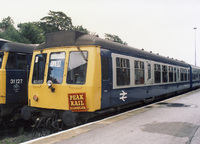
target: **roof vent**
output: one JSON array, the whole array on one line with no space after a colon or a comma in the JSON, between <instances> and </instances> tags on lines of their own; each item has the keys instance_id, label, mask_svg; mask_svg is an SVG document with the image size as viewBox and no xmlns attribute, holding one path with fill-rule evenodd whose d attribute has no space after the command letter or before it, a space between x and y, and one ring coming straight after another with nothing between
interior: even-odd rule
<instances>
[{"instance_id":1,"label":"roof vent","mask_svg":"<svg viewBox=\"0 0 200 144\"><path fill-rule=\"evenodd\" d=\"M58 31L60 32L55 32L46 34L46 44L45 42L46 47L51 47L58 46L56 47L63 46L70 46L75 44L78 37L82 36L83 35L85 34L77 31Z\"/></svg>"}]
</instances>

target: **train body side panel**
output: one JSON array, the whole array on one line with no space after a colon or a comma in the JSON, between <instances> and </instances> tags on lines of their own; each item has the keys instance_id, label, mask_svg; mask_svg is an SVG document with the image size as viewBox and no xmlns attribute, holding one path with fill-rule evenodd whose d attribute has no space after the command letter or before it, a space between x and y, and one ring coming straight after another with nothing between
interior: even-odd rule
<instances>
[{"instance_id":1,"label":"train body side panel","mask_svg":"<svg viewBox=\"0 0 200 144\"><path fill-rule=\"evenodd\" d=\"M161 85L148 86L140 87L127 88L119 89L113 89L111 93L111 105L109 106L114 106L131 103L134 102L147 99L147 98L151 98L162 95L178 91L185 90L189 89L190 87L190 83L179 83L181 84L177 84ZM124 101L122 98L124 93Z\"/></svg>"},{"instance_id":2,"label":"train body side panel","mask_svg":"<svg viewBox=\"0 0 200 144\"><path fill-rule=\"evenodd\" d=\"M83 111L90 111L88 112L94 111L101 108L101 75L100 48L92 47L88 46L84 47L80 47L81 52L82 51L87 51L88 53L87 70L86 79L86 83L82 85L74 84L68 84L66 83L67 75L67 71L68 65L69 55L71 51L75 51L79 52L79 50L75 47L67 47L51 49L45 49L42 53L47 53L47 58L45 69L45 73L44 80L43 84L32 84L32 78L34 58L35 56L36 55L41 53L40 51L35 51L33 55L32 63L29 82L29 93L28 91L29 106L33 107L50 109L69 110L70 106L69 105L69 100L70 96L74 96L74 103L72 104L78 104L76 100L77 99L81 97L85 94L86 109ZM65 52L65 63L63 75L63 79L61 84L53 84L52 87L56 89L53 93L49 87L48 89L47 80L49 61L49 55L53 52ZM35 96L39 97L37 101L33 100L34 95ZM78 111L80 110L75 109L74 110L74 111Z\"/></svg>"},{"instance_id":3,"label":"train body side panel","mask_svg":"<svg viewBox=\"0 0 200 144\"><path fill-rule=\"evenodd\" d=\"M101 55L102 59L106 57L107 59L108 57L109 72L109 76L107 80L102 80L102 98L101 102L102 102L101 108L105 108L114 107L120 105L122 105L151 98L162 95L176 92L189 89L191 86L191 80L168 83L161 83L157 84L153 83L152 84L146 83L140 86L141 85L136 85L132 83L132 86L124 86L124 88L114 88L113 86L116 81L116 75L114 75L116 67L113 66L114 60L116 60L112 58L113 51L102 49L101 51ZM135 77L134 72L134 68L132 65L130 80L134 80ZM154 70L153 67L154 62L152 65L151 71L152 75ZM130 58L133 58L138 59L134 55ZM144 62L149 61L144 59L142 61ZM125 56L130 56L126 54ZM102 68L103 66L105 64L102 64ZM188 69L191 67L187 67ZM146 76L144 77L147 77L147 73Z\"/></svg>"},{"instance_id":4,"label":"train body side panel","mask_svg":"<svg viewBox=\"0 0 200 144\"><path fill-rule=\"evenodd\" d=\"M16 103L27 103L27 74L26 70L20 70L12 69L14 70L7 69L6 74L6 102L7 104Z\"/></svg>"}]
</instances>

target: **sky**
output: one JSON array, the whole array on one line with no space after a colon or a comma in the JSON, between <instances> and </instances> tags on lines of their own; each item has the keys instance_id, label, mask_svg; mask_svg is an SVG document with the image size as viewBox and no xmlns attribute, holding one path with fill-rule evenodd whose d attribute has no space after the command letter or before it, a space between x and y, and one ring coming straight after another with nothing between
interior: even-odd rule
<instances>
[{"instance_id":1,"label":"sky","mask_svg":"<svg viewBox=\"0 0 200 144\"><path fill-rule=\"evenodd\" d=\"M0 16L0 21L9 16L14 20L15 26L20 23L40 21L39 20L43 17L48 15L49 10L56 11L63 11L67 16L72 18L73 25L80 25L92 32L96 32L101 38L104 38L104 34L107 33L119 36L123 41L127 42L129 46L147 51L151 51L167 57L185 61L186 62L195 65L195 44L196 46L196 54L197 58L196 60L197 66L200 66L200 0L5 0L1 1ZM197 29L193 30L195 26Z\"/></svg>"}]
</instances>

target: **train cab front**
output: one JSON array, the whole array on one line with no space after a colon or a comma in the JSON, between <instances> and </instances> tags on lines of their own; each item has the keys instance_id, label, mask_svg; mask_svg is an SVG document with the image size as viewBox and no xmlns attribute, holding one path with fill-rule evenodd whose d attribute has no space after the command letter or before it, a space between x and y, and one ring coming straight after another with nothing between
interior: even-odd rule
<instances>
[{"instance_id":1,"label":"train cab front","mask_svg":"<svg viewBox=\"0 0 200 144\"><path fill-rule=\"evenodd\" d=\"M22 117L27 120L36 116L41 117L45 117L46 123L51 124L56 123L52 121L61 119L65 125L69 126L73 126L80 114L92 112L100 108L101 104L101 72L100 67L101 63L100 52L100 48L95 46L86 46L78 47L72 46L74 47L61 47L45 49L41 50L37 50L33 53L33 57L32 62L30 73L28 95L28 106L24 106L22 109Z\"/></svg>"}]
</instances>

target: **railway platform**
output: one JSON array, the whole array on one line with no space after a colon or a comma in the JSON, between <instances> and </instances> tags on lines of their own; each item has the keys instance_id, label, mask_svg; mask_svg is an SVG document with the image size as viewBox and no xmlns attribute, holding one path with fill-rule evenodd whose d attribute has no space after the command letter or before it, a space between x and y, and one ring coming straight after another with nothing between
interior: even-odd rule
<instances>
[{"instance_id":1,"label":"railway platform","mask_svg":"<svg viewBox=\"0 0 200 144\"><path fill-rule=\"evenodd\" d=\"M25 142L24 144L84 144L124 144L185 144L200 144L200 89L198 89L193 91L156 103L130 111L108 118L95 122L87 124L64 131L44 137L39 138L31 141Z\"/></svg>"}]
</instances>

